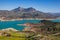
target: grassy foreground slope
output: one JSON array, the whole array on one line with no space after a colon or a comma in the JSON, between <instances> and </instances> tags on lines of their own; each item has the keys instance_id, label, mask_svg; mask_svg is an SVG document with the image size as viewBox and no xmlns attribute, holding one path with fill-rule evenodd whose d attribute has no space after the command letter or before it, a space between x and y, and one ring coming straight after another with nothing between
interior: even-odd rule
<instances>
[{"instance_id":1,"label":"grassy foreground slope","mask_svg":"<svg viewBox=\"0 0 60 40\"><path fill-rule=\"evenodd\" d=\"M0 35L0 40L33 40L33 39L29 37L35 35L33 33L21 32L16 32L10 31L8 32L9 34L8 36L6 31L6 33L4 33L1 37Z\"/></svg>"},{"instance_id":2,"label":"grassy foreground slope","mask_svg":"<svg viewBox=\"0 0 60 40\"><path fill-rule=\"evenodd\" d=\"M13 37L2 37L4 36L0 37L0 40L27 40L27 38L23 38Z\"/></svg>"}]
</instances>

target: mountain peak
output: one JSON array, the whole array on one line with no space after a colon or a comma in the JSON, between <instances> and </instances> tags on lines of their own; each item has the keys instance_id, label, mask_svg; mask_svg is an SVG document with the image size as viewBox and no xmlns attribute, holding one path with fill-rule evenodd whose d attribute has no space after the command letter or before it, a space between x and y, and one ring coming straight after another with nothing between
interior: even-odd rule
<instances>
[{"instance_id":1,"label":"mountain peak","mask_svg":"<svg viewBox=\"0 0 60 40\"><path fill-rule=\"evenodd\" d=\"M15 8L18 9L23 9L23 7L17 7L19 8Z\"/></svg>"},{"instance_id":2,"label":"mountain peak","mask_svg":"<svg viewBox=\"0 0 60 40\"><path fill-rule=\"evenodd\" d=\"M15 12L16 12L24 10L24 8L23 7L19 7L12 10Z\"/></svg>"},{"instance_id":3,"label":"mountain peak","mask_svg":"<svg viewBox=\"0 0 60 40\"><path fill-rule=\"evenodd\" d=\"M37 10L35 8L31 7L27 8L24 10L27 12L35 12Z\"/></svg>"},{"instance_id":4,"label":"mountain peak","mask_svg":"<svg viewBox=\"0 0 60 40\"><path fill-rule=\"evenodd\" d=\"M35 11L35 8L31 7L27 8L28 9L34 9Z\"/></svg>"},{"instance_id":5,"label":"mountain peak","mask_svg":"<svg viewBox=\"0 0 60 40\"><path fill-rule=\"evenodd\" d=\"M32 7L27 8L19 7L14 9L11 11L18 12L35 12L37 10Z\"/></svg>"}]
</instances>

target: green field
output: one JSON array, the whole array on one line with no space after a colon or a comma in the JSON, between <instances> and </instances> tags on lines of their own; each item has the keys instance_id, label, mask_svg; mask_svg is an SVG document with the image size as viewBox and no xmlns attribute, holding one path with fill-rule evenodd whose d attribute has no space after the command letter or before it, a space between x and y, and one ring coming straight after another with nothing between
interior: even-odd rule
<instances>
[{"instance_id":1,"label":"green field","mask_svg":"<svg viewBox=\"0 0 60 40\"><path fill-rule=\"evenodd\" d=\"M24 32L24 33L17 32L19 33L15 32L10 32L8 33L12 35L10 36L0 36L0 40L34 40L28 36L32 36L34 34L32 33L28 34ZM28 39L28 37L29 37L29 38Z\"/></svg>"}]
</instances>

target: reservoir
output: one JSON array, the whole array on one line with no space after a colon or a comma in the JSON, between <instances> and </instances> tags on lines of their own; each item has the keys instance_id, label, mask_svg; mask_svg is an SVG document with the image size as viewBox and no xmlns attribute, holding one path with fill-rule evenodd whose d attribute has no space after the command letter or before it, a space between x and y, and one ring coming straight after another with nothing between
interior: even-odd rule
<instances>
[{"instance_id":1,"label":"reservoir","mask_svg":"<svg viewBox=\"0 0 60 40\"><path fill-rule=\"evenodd\" d=\"M14 28L18 30L22 30L26 27L24 26L20 26L16 25L19 24L30 23L37 23L41 21L42 20L16 20L14 21L0 21L0 31L1 29L10 28ZM55 22L60 22L60 20L49 20Z\"/></svg>"}]
</instances>

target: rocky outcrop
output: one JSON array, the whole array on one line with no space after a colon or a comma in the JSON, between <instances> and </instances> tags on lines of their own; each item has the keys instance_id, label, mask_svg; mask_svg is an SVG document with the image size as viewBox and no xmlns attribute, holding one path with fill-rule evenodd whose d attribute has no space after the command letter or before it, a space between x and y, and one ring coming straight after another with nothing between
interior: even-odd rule
<instances>
[{"instance_id":1,"label":"rocky outcrop","mask_svg":"<svg viewBox=\"0 0 60 40\"><path fill-rule=\"evenodd\" d=\"M60 30L59 23L60 25L60 23L56 22L54 22L47 20L42 20L41 23L37 24L33 25L35 24L27 24L28 27L25 28L24 31L28 31L26 30L31 31L32 31L36 33L44 33L45 35L45 33L49 34L56 33L56 31ZM57 24L58 24L58 25L57 26Z\"/></svg>"},{"instance_id":2,"label":"rocky outcrop","mask_svg":"<svg viewBox=\"0 0 60 40\"><path fill-rule=\"evenodd\" d=\"M13 28L5 28L7 29L2 29L2 31L19 31Z\"/></svg>"}]
</instances>

